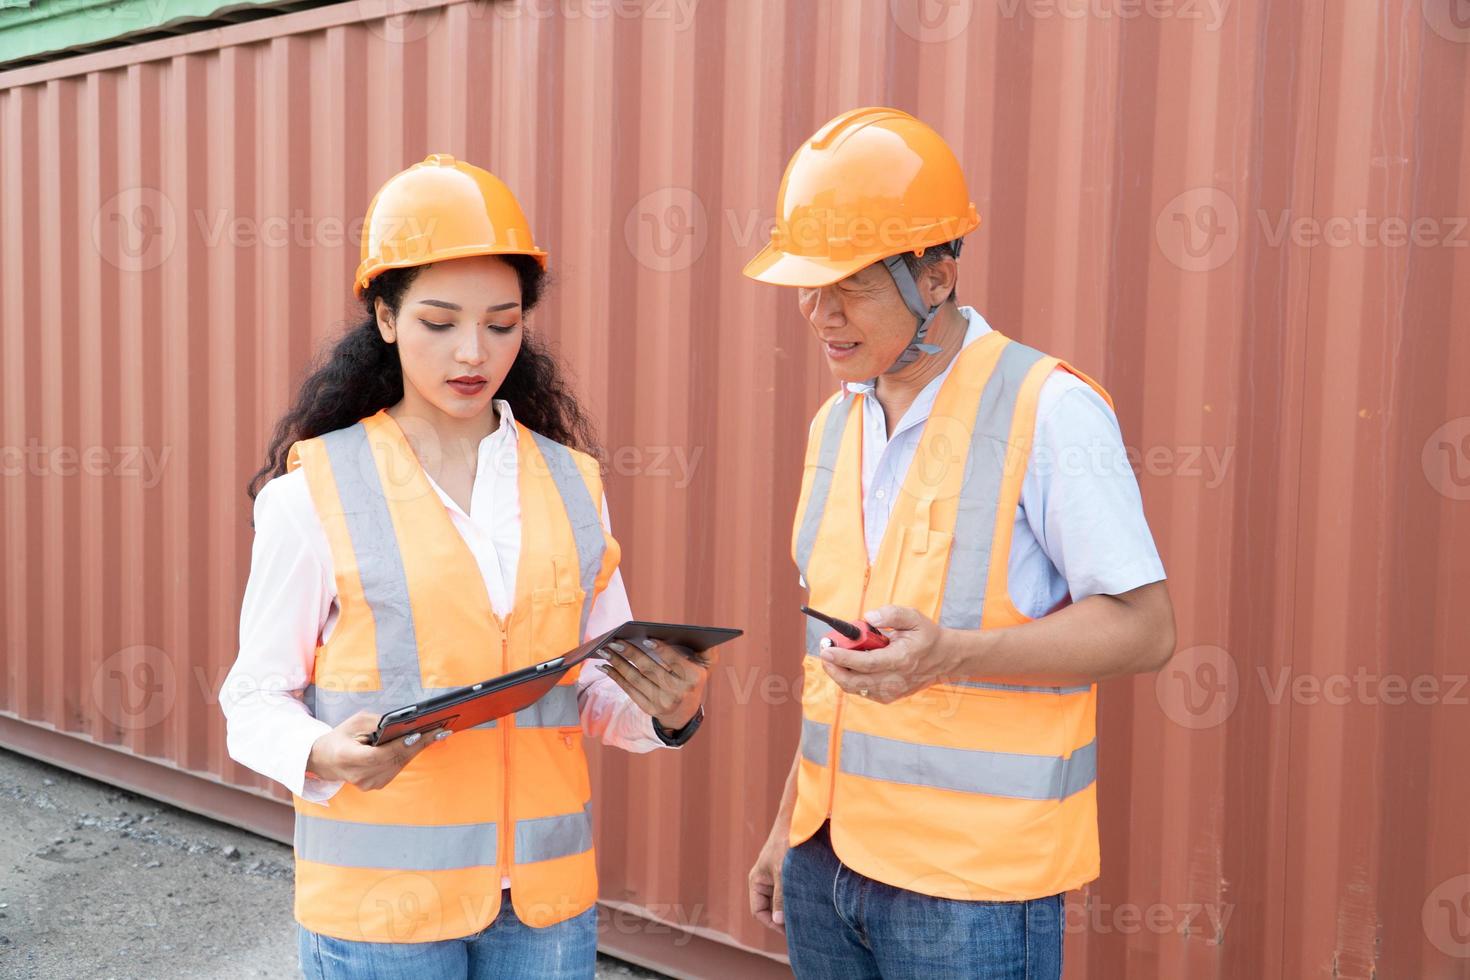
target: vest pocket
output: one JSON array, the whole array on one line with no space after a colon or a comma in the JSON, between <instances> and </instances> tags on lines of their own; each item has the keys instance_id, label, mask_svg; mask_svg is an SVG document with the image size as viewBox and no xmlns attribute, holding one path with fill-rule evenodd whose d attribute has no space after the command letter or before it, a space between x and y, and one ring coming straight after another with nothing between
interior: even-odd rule
<instances>
[{"instance_id":1,"label":"vest pocket","mask_svg":"<svg viewBox=\"0 0 1470 980\"><path fill-rule=\"evenodd\" d=\"M545 588L533 590L531 594L530 622L533 651L525 665L556 657L581 644L581 622L586 593L579 588Z\"/></svg>"},{"instance_id":2,"label":"vest pocket","mask_svg":"<svg viewBox=\"0 0 1470 980\"><path fill-rule=\"evenodd\" d=\"M870 609L888 603L912 607L930 618L937 617L953 540L951 532L909 526L902 528L895 566L888 574L890 581L871 581L865 606Z\"/></svg>"}]
</instances>

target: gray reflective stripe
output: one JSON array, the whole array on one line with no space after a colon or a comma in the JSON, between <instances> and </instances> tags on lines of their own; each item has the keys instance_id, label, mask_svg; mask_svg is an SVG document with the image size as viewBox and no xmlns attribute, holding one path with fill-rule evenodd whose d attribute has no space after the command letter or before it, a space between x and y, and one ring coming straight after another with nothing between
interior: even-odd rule
<instances>
[{"instance_id":1,"label":"gray reflective stripe","mask_svg":"<svg viewBox=\"0 0 1470 980\"><path fill-rule=\"evenodd\" d=\"M518 864L538 862L582 853L592 848L591 802L580 811L569 814L518 820L515 825L515 848L514 861Z\"/></svg>"},{"instance_id":2,"label":"gray reflective stripe","mask_svg":"<svg viewBox=\"0 0 1470 980\"><path fill-rule=\"evenodd\" d=\"M356 713L365 710L383 714L460 688L422 688L415 684L391 681L388 689L356 692L324 689L311 685L304 690L303 700L315 717L335 725ZM492 728L496 726L496 719L491 719L472 728Z\"/></svg>"},{"instance_id":3,"label":"gray reflective stripe","mask_svg":"<svg viewBox=\"0 0 1470 980\"><path fill-rule=\"evenodd\" d=\"M844 393L830 410L823 428L816 466L797 541L797 563L803 577L807 579L807 568L826 507L846 425L856 397Z\"/></svg>"},{"instance_id":4,"label":"gray reflective stripe","mask_svg":"<svg viewBox=\"0 0 1470 980\"><path fill-rule=\"evenodd\" d=\"M1091 692L1091 686L1056 687L1048 686L1014 685L999 683L972 681L957 681L953 683L957 686L1000 691L1027 693L1042 693L1056 695L1070 695Z\"/></svg>"},{"instance_id":5,"label":"gray reflective stripe","mask_svg":"<svg viewBox=\"0 0 1470 980\"><path fill-rule=\"evenodd\" d=\"M881 780L984 795L1039 800L1061 800L1093 784L1096 777L1096 741L1075 750L1070 757L1031 755L933 746L847 731L842 733L840 768L845 773Z\"/></svg>"},{"instance_id":6,"label":"gray reflective stripe","mask_svg":"<svg viewBox=\"0 0 1470 980\"><path fill-rule=\"evenodd\" d=\"M990 551L996 525L998 500L1010 442L1011 425L1017 396L1027 373L1044 355L1034 349L1015 342L1007 342L983 391L977 411L963 482L959 494L952 546L939 621L943 627L971 630L981 629L985 591L992 558Z\"/></svg>"},{"instance_id":7,"label":"gray reflective stripe","mask_svg":"<svg viewBox=\"0 0 1470 980\"><path fill-rule=\"evenodd\" d=\"M593 500L570 449L533 431L532 436L547 464L549 473L558 491L573 532L580 570L580 585L585 593L578 637L585 637L590 614L595 598L594 593L606 546L601 517L601 502Z\"/></svg>"},{"instance_id":8,"label":"gray reflective stripe","mask_svg":"<svg viewBox=\"0 0 1470 980\"><path fill-rule=\"evenodd\" d=\"M828 765L830 748L830 725L808 719L803 716L800 748L803 756L810 761L823 766Z\"/></svg>"},{"instance_id":9,"label":"gray reflective stripe","mask_svg":"<svg viewBox=\"0 0 1470 980\"><path fill-rule=\"evenodd\" d=\"M300 859L329 865L408 871L433 871L497 865L498 859L497 825L493 823L429 826L357 823L328 819L297 813L295 820L295 852Z\"/></svg>"},{"instance_id":10,"label":"gray reflective stripe","mask_svg":"<svg viewBox=\"0 0 1470 980\"><path fill-rule=\"evenodd\" d=\"M383 686L393 686L396 699L383 710L422 700L426 696L418 686L421 675L406 574L386 498L379 480L365 425L360 423L322 435L356 561L364 598L371 611L375 626L378 672ZM328 692L316 692L316 700L324 707L315 716L335 726L358 708L340 714L344 700L322 697Z\"/></svg>"},{"instance_id":11,"label":"gray reflective stripe","mask_svg":"<svg viewBox=\"0 0 1470 980\"><path fill-rule=\"evenodd\" d=\"M806 653L810 656L818 656L820 640L826 635L830 628L809 616L803 616L806 622Z\"/></svg>"},{"instance_id":12,"label":"gray reflective stripe","mask_svg":"<svg viewBox=\"0 0 1470 980\"><path fill-rule=\"evenodd\" d=\"M533 704L515 714L516 727L563 727L579 725L577 687L574 683L555 686Z\"/></svg>"}]
</instances>

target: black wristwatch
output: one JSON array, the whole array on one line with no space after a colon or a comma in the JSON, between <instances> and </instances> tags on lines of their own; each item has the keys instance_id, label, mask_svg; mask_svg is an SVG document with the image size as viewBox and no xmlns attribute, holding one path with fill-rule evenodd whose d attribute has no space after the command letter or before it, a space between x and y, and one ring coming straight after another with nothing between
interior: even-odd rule
<instances>
[{"instance_id":1,"label":"black wristwatch","mask_svg":"<svg viewBox=\"0 0 1470 980\"><path fill-rule=\"evenodd\" d=\"M663 726L656 718L652 718L654 732L665 745L673 747L683 746L691 738L700 726L704 716L704 709L702 704L697 710L694 716L683 726L677 730L670 730Z\"/></svg>"}]
</instances>

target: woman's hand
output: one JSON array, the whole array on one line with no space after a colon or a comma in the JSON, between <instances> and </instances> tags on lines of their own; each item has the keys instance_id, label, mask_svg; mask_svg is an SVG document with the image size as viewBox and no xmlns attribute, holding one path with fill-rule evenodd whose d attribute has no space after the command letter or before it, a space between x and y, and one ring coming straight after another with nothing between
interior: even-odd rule
<instances>
[{"instance_id":1,"label":"woman's hand","mask_svg":"<svg viewBox=\"0 0 1470 980\"><path fill-rule=\"evenodd\" d=\"M379 746L367 745L361 740L377 728L380 713L360 711L317 739L313 745L307 763L307 769L322 779L344 781L362 790L378 790L389 784L408 763L429 746L453 733L448 729L440 728L410 735Z\"/></svg>"},{"instance_id":2,"label":"woman's hand","mask_svg":"<svg viewBox=\"0 0 1470 980\"><path fill-rule=\"evenodd\" d=\"M715 651L704 653L702 661L696 661L690 650L649 638L643 641L612 641L603 648L607 653L608 663L596 665L614 680L644 712L652 716L665 729L676 730L685 726L694 716L703 702L709 668L717 662Z\"/></svg>"}]
</instances>

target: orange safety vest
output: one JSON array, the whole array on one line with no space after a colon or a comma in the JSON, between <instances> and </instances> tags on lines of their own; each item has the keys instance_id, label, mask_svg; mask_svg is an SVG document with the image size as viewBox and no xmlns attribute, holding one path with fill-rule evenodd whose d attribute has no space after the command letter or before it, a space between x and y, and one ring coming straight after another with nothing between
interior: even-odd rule
<instances>
[{"instance_id":1,"label":"orange safety vest","mask_svg":"<svg viewBox=\"0 0 1470 980\"><path fill-rule=\"evenodd\" d=\"M619 546L601 525L601 479L596 461L518 425L518 483L523 533L513 610L505 621L494 614L477 561L455 528L397 422L383 411L350 426L293 445L287 468L302 467L332 552L340 615L330 639L316 649L314 675L304 697L316 717L334 726L359 710L385 711L557 656L581 643L594 597L603 590L619 561ZM548 926L590 909L597 897L587 764L582 747L574 669L538 703L514 715L458 733L419 755L384 788L365 792L347 783L324 805L295 797L295 916L306 929L347 940L406 943L438 941L474 934L491 923L500 910L502 876L509 874L515 913L531 927Z\"/></svg>"},{"instance_id":2,"label":"orange safety vest","mask_svg":"<svg viewBox=\"0 0 1470 980\"><path fill-rule=\"evenodd\" d=\"M809 838L829 819L831 844L840 861L865 876L914 892L958 900L1028 900L1072 889L1097 877L1095 686L1057 687L1043 679L966 677L933 686L889 705L845 695L829 678L816 654L826 626L808 621L798 787L790 837L793 846ZM793 554L808 586L811 607L849 620L889 603L912 607L947 628L999 629L1030 621L1009 599L1007 569L1012 532L1033 437L1038 393L1045 379L1058 367L1075 373L1108 399L1102 388L1064 363L992 331L963 349L941 387L896 501L876 560L870 564L865 545L862 482L862 396L839 392L820 409L813 423L793 537Z\"/></svg>"}]
</instances>

